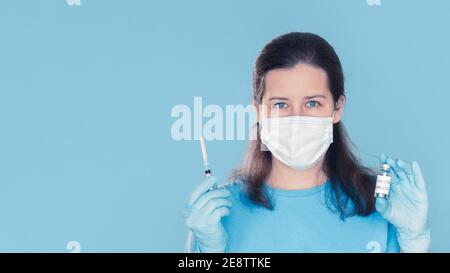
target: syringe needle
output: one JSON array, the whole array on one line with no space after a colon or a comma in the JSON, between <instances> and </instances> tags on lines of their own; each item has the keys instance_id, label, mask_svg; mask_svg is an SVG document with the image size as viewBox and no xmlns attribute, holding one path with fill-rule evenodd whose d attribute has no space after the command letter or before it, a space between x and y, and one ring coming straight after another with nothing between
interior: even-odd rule
<instances>
[{"instance_id":1,"label":"syringe needle","mask_svg":"<svg viewBox=\"0 0 450 273\"><path fill-rule=\"evenodd\" d=\"M203 137L201 137L200 140L202 154L203 162L205 170L205 175L208 176L206 177L211 176L211 171L209 167L208 157L207 154L205 142Z\"/></svg>"}]
</instances>

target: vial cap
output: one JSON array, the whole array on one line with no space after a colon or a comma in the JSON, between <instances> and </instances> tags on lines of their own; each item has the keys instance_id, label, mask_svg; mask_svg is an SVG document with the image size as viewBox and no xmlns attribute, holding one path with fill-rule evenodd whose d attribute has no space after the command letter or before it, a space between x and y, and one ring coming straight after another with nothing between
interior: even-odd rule
<instances>
[{"instance_id":1,"label":"vial cap","mask_svg":"<svg viewBox=\"0 0 450 273\"><path fill-rule=\"evenodd\" d=\"M390 165L389 165L385 163L383 165L382 163L381 169L386 171L390 171L391 168Z\"/></svg>"}]
</instances>

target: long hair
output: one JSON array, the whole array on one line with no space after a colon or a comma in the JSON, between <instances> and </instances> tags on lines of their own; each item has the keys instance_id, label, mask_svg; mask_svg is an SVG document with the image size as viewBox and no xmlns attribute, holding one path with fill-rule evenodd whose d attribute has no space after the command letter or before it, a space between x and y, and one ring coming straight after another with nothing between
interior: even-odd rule
<instances>
[{"instance_id":1,"label":"long hair","mask_svg":"<svg viewBox=\"0 0 450 273\"><path fill-rule=\"evenodd\" d=\"M253 72L253 98L257 103L261 104L265 88L264 77L271 69L286 68L291 68L300 63L311 65L323 69L327 75L328 84L335 104L341 95L345 97L344 88L344 76L340 61L332 46L325 40L316 34L308 33L292 32L280 36L274 39L263 48L256 61ZM374 211L374 174L370 169L362 166L352 150L354 146L351 142L341 121L333 125L333 141L325 155L323 169L329 180L330 186L326 201L329 208L339 213L342 218L354 215L368 215ZM261 141L259 133L259 122L256 126L256 140L251 140L241 166L233 171L230 177L235 180L240 179L245 186L246 194L253 203L269 209L274 209L270 199L264 191L263 185L271 170L272 158L270 151L261 149Z\"/></svg>"}]
</instances>

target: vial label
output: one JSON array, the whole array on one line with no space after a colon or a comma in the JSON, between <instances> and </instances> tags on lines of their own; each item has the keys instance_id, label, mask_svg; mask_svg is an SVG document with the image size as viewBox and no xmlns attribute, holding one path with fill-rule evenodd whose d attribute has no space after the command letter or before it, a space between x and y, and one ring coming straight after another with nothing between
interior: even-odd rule
<instances>
[{"instance_id":1,"label":"vial label","mask_svg":"<svg viewBox=\"0 0 450 273\"><path fill-rule=\"evenodd\" d=\"M375 193L377 193L387 195L389 194L391 178L392 177L388 176L378 175L377 178L376 182L376 186Z\"/></svg>"}]
</instances>

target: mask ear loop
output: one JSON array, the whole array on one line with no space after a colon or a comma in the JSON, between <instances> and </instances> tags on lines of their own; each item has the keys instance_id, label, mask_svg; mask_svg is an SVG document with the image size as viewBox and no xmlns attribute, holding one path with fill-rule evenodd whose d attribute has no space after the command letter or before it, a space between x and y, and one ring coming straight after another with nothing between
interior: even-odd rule
<instances>
[{"instance_id":1,"label":"mask ear loop","mask_svg":"<svg viewBox=\"0 0 450 273\"><path fill-rule=\"evenodd\" d=\"M260 152L266 152L270 151L266 145L261 141L261 129L262 125L261 124L261 120L264 119L264 113L266 109L264 105L260 104L259 107L259 112L258 114L259 120L257 120L256 125L256 137L255 141L259 142L258 143Z\"/></svg>"},{"instance_id":2,"label":"mask ear loop","mask_svg":"<svg viewBox=\"0 0 450 273\"><path fill-rule=\"evenodd\" d=\"M333 114L331 117L332 119L331 120L333 124L333 122L337 112L337 110L335 110L334 109Z\"/></svg>"}]
</instances>

